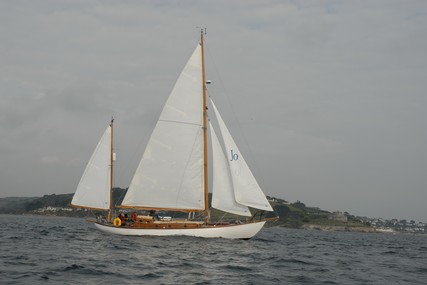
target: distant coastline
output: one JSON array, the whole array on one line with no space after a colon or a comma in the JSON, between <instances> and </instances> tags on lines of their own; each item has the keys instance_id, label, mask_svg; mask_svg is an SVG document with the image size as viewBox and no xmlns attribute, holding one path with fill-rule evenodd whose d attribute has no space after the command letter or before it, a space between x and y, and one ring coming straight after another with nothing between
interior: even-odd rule
<instances>
[{"instance_id":1,"label":"distant coastline","mask_svg":"<svg viewBox=\"0 0 427 285\"><path fill-rule=\"evenodd\" d=\"M268 222L266 226L274 226L294 228L311 230L361 232L374 233L374 232L389 233L403 232L410 233L418 233L422 234L427 233L427 224L419 222L393 219L394 220L388 220L354 216L347 212L330 212L314 207L308 207L303 203L299 201L291 203L283 199L267 196L268 200L279 216L279 220L272 222ZM0 214L65 216L70 217L93 217L103 212L95 212L84 209L70 207L70 205L73 194L52 194L41 197L14 197L0 198ZM115 204L119 204L126 193L127 189L117 188L113 188L113 199ZM223 212L213 209L211 213L212 217L223 217Z\"/></svg>"}]
</instances>

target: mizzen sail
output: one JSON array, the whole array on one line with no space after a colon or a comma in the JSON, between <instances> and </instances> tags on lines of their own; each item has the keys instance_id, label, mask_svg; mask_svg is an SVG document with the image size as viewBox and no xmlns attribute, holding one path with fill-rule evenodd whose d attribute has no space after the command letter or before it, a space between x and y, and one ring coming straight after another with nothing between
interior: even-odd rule
<instances>
[{"instance_id":1,"label":"mizzen sail","mask_svg":"<svg viewBox=\"0 0 427 285\"><path fill-rule=\"evenodd\" d=\"M91 157L82 176L72 200L71 205L79 207L98 209L109 209L110 203L110 170L111 164L110 160L111 144L111 126L108 127L102 136Z\"/></svg>"}]
</instances>

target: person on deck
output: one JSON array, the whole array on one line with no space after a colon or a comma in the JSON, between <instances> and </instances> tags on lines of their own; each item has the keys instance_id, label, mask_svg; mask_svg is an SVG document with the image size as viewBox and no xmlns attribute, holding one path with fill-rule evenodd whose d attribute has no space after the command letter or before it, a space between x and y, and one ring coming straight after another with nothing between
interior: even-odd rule
<instances>
[{"instance_id":1,"label":"person on deck","mask_svg":"<svg viewBox=\"0 0 427 285\"><path fill-rule=\"evenodd\" d=\"M128 221L128 214L127 213L123 215L122 224L122 225L126 225Z\"/></svg>"},{"instance_id":2,"label":"person on deck","mask_svg":"<svg viewBox=\"0 0 427 285\"><path fill-rule=\"evenodd\" d=\"M118 217L121 221L121 226L124 226L126 221L126 220L125 216L122 212L121 210L118 216Z\"/></svg>"}]
</instances>

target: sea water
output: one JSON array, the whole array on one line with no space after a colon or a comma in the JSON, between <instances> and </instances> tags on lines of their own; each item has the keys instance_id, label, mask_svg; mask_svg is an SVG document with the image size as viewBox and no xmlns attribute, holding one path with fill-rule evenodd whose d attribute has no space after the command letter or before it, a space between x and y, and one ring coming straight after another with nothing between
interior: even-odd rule
<instances>
[{"instance_id":1,"label":"sea water","mask_svg":"<svg viewBox=\"0 0 427 285\"><path fill-rule=\"evenodd\" d=\"M427 284L427 235L387 234L339 232L327 232L278 228L264 228L257 236L250 240L209 239L186 237L129 237L106 234L99 231L83 219L58 217L0 215L0 284Z\"/></svg>"}]
</instances>

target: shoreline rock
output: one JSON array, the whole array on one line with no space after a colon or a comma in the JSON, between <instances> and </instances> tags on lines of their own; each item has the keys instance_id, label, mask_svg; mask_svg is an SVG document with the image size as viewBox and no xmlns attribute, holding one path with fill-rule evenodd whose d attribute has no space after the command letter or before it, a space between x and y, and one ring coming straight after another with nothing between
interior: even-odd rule
<instances>
[{"instance_id":1,"label":"shoreline rock","mask_svg":"<svg viewBox=\"0 0 427 285\"><path fill-rule=\"evenodd\" d=\"M303 229L311 230L330 231L352 232L359 232L374 233L377 231L373 228L367 227L361 227L341 226L329 226L310 224L304 224L300 227Z\"/></svg>"}]
</instances>

